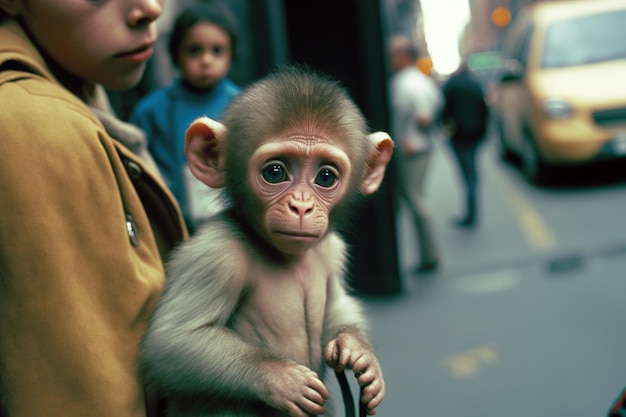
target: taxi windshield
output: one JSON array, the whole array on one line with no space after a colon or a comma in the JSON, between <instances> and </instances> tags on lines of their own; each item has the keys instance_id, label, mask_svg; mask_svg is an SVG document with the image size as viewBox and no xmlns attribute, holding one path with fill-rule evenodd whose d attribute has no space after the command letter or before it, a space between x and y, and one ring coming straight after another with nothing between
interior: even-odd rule
<instances>
[{"instance_id":1,"label":"taxi windshield","mask_svg":"<svg viewBox=\"0 0 626 417\"><path fill-rule=\"evenodd\" d=\"M626 10L620 10L556 22L549 26L546 31L541 64L541 68L557 68L584 65L614 60L626 59L626 14Z\"/></svg>"}]
</instances>

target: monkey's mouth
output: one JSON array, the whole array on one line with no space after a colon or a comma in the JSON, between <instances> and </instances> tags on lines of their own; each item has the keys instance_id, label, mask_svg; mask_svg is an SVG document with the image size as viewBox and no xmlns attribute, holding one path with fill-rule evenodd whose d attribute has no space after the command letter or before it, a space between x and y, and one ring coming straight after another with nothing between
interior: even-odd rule
<instances>
[{"instance_id":1,"label":"monkey's mouth","mask_svg":"<svg viewBox=\"0 0 626 417\"><path fill-rule=\"evenodd\" d=\"M282 237L283 237L300 240L304 240L317 239L318 235L316 234L303 232L291 231L286 231L276 230L278 231L274 231L274 233Z\"/></svg>"}]
</instances>

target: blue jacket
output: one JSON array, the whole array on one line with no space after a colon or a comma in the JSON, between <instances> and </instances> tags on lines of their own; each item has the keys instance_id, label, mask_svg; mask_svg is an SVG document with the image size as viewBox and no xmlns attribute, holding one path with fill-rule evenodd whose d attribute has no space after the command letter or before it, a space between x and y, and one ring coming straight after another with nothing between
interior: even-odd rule
<instances>
[{"instance_id":1,"label":"blue jacket","mask_svg":"<svg viewBox=\"0 0 626 417\"><path fill-rule=\"evenodd\" d=\"M189 220L189 209L183 170L186 165L186 159L184 154L185 140L185 132L193 120L200 116L206 116L216 120L220 119L232 99L240 92L240 88L227 78L219 82L210 92L200 93L191 90L185 87L180 79L176 80L170 85L150 93L138 102L130 117L129 122L139 127L145 131L148 143L148 147L168 186L178 201L184 215Z\"/></svg>"}]
</instances>

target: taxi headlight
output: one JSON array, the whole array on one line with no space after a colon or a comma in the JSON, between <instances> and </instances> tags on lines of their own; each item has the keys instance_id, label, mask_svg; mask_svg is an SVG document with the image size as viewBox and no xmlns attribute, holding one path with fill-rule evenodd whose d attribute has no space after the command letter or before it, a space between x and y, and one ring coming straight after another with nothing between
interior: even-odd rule
<instances>
[{"instance_id":1,"label":"taxi headlight","mask_svg":"<svg viewBox=\"0 0 626 417\"><path fill-rule=\"evenodd\" d=\"M573 113L573 110L569 103L561 99L552 98L545 100L544 105L544 111L546 115L550 118L555 119L565 119L571 117Z\"/></svg>"}]
</instances>

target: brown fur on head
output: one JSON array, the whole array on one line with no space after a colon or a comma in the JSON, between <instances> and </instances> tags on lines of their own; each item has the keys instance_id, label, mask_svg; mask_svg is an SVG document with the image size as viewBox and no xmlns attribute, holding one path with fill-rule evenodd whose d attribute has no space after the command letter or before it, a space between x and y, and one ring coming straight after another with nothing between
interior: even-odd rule
<instances>
[{"instance_id":1,"label":"brown fur on head","mask_svg":"<svg viewBox=\"0 0 626 417\"><path fill-rule=\"evenodd\" d=\"M338 227L351 211L357 198L375 192L380 186L393 149L392 139L384 132L368 133L365 119L347 93L336 81L301 67L285 67L255 83L234 99L223 119L223 124L203 116L192 123L186 134L186 154L192 174L209 186L215 188L226 186L226 195L231 211L242 221L280 251L287 253L302 253L321 241L329 231Z\"/></svg>"},{"instance_id":2,"label":"brown fur on head","mask_svg":"<svg viewBox=\"0 0 626 417\"><path fill-rule=\"evenodd\" d=\"M235 98L222 120L228 131L225 140L225 158L227 194L235 210L246 210L256 205L246 183L247 162L259 143L259 139L278 135L305 124L313 131L338 140L335 144L346 149L351 158L354 169L351 181L350 194L332 213L334 217L343 212L361 195L358 184L362 181L367 171L367 159L371 150L370 143L367 139L367 122L344 88L337 82L325 76L302 67L285 66L258 82ZM331 218L331 224L336 220Z\"/></svg>"}]
</instances>

